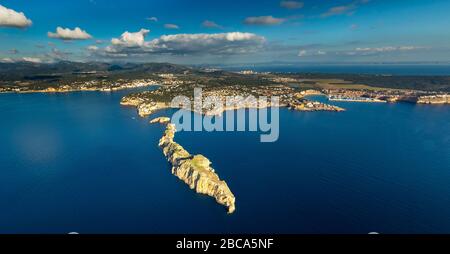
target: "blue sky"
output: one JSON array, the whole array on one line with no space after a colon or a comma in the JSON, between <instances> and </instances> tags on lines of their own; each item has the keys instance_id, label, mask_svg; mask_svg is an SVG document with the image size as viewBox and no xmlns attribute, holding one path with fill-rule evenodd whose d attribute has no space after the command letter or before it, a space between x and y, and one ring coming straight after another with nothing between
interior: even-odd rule
<instances>
[{"instance_id":1,"label":"blue sky","mask_svg":"<svg viewBox=\"0 0 450 254\"><path fill-rule=\"evenodd\" d=\"M0 61L28 60L33 61L55 61L59 60L145 62L161 61L180 63L250 63L280 61L293 62L389 62L450 61L450 14L450 0L336 0L332 1L318 0L290 1L262 0L257 1L171 0L162 1L122 0L78 0L58 1L0 0Z\"/></svg>"}]
</instances>

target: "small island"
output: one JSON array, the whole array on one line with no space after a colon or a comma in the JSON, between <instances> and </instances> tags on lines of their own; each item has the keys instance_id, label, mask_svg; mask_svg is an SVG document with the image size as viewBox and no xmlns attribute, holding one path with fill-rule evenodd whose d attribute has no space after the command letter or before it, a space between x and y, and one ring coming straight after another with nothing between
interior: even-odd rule
<instances>
[{"instance_id":1,"label":"small island","mask_svg":"<svg viewBox=\"0 0 450 254\"><path fill-rule=\"evenodd\" d=\"M174 141L176 129L175 125L170 123L170 119L166 117L153 119L150 123L160 123L167 126L163 136L160 141L159 145L167 159L172 164L172 173L198 193L207 195L214 198L220 204L228 208L229 215L235 211L235 197L229 188L225 181L221 180L212 167L210 161L202 155L192 155L188 152L180 145Z\"/></svg>"}]
</instances>

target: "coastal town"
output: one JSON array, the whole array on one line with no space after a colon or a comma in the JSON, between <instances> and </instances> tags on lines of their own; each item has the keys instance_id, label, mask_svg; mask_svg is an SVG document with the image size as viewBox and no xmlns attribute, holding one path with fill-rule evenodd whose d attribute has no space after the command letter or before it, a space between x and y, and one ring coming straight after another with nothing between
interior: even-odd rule
<instances>
[{"instance_id":1,"label":"coastal town","mask_svg":"<svg viewBox=\"0 0 450 254\"><path fill-rule=\"evenodd\" d=\"M328 97L330 101L364 102L385 103L405 102L421 104L450 104L450 97L448 94L440 93L428 92L409 90L398 90L392 89L370 90L364 89L360 90L342 89L337 89L333 90L325 90L323 91Z\"/></svg>"},{"instance_id":2,"label":"coastal town","mask_svg":"<svg viewBox=\"0 0 450 254\"><path fill-rule=\"evenodd\" d=\"M172 98L182 95L194 102L194 86L187 87L183 86L171 87L161 87L157 90L149 91L127 95L122 99L121 104L125 106L132 106L136 107L140 116L145 117L150 115L160 110L170 108L182 108L206 115L222 115L225 111L251 108L258 109L270 107L286 107L294 110L307 112L320 111L331 111L338 112L345 111L345 109L335 106L307 99L302 93L291 87L279 85L273 86L249 87L223 86L225 87L204 87L202 95L202 105L206 104L204 98L215 98L216 103L210 107L195 108L191 105L187 107L180 104L172 105ZM279 98L276 104L269 100L270 96Z\"/></svg>"},{"instance_id":3,"label":"coastal town","mask_svg":"<svg viewBox=\"0 0 450 254\"><path fill-rule=\"evenodd\" d=\"M0 93L62 93L82 91L96 91L107 92L144 87L151 86L160 84L158 83L160 82L150 79L123 80L121 79L114 82L110 82L94 80L82 82L80 81L74 81L69 84L62 84L58 86L53 86L42 88L35 88L28 86L31 84L28 82L16 82L14 86L6 86L0 87Z\"/></svg>"},{"instance_id":4,"label":"coastal town","mask_svg":"<svg viewBox=\"0 0 450 254\"><path fill-rule=\"evenodd\" d=\"M163 84L159 89L127 95L121 101L122 105L136 107L140 116L144 117L152 114L159 110L168 108L179 107L171 104L172 99L178 96L187 96L192 102L195 88L202 88L202 97L207 98L215 97L217 101L224 102L231 99L232 104L208 109L203 109L186 108L205 115L221 115L224 111L245 108L262 108L275 106L284 107L294 110L307 112L316 111L329 111L340 112L346 109L312 100L309 96L320 95L327 96L330 103L337 102L384 103L392 103L403 102L421 104L449 104L449 95L444 92L411 90L407 89L392 89L372 87L361 85L354 85L343 80L308 80L307 86L303 86L305 80L288 77L280 73L257 73L249 71L237 72L238 77L234 85L224 81L228 76L210 77L204 78L200 75L185 74L177 75L173 74L161 76ZM269 101L262 102L255 98L268 98L277 96L280 102L276 105ZM249 77L262 81L262 85L244 83ZM240 80L239 76L244 76ZM341 88L344 84L346 88Z\"/></svg>"},{"instance_id":5,"label":"coastal town","mask_svg":"<svg viewBox=\"0 0 450 254\"><path fill-rule=\"evenodd\" d=\"M136 106L143 117L159 109L169 107L169 102L177 96L182 95L192 98L194 88L202 88L204 97L215 96L223 100L227 97L269 97L278 96L280 100L279 106L301 111L343 111L344 109L326 104L308 100L309 95L322 95L327 96L330 102L392 103L401 102L438 105L450 103L448 83L446 77L420 78L425 82L441 84L435 88L431 87L426 90L399 88L383 82L383 78L390 78L385 81L390 82L397 79L401 80L405 77L387 77L373 76L372 80L382 80L374 85L368 85L350 80L358 80L358 76L346 76L338 78L328 75L321 76L295 73L284 73L258 72L251 70L244 70L233 72L217 69L205 68L201 69L169 64L157 64L137 65L132 68L113 65L100 65L73 63L63 63L67 65L76 65L65 74L62 70L57 73L50 71L59 67L35 66L26 66L31 69L22 73L24 66L20 67L21 72L16 74L8 72L0 81L0 93L60 93L80 91L95 91L108 92L153 86L158 86L158 89L141 93L128 95L122 101L123 105ZM214 114L219 114L227 110L245 107L256 108L261 107L246 100L246 106L235 106L218 110ZM272 106L270 102L263 107Z\"/></svg>"}]
</instances>

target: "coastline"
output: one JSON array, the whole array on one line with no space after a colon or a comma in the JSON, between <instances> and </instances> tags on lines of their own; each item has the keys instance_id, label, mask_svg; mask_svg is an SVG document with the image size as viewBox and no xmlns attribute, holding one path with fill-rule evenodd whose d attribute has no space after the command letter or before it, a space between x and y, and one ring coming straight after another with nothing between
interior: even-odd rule
<instances>
[{"instance_id":1,"label":"coastline","mask_svg":"<svg viewBox=\"0 0 450 254\"><path fill-rule=\"evenodd\" d=\"M155 86L159 86L158 82L150 80L150 81L137 80L133 80L132 82L116 85L116 84L105 86L95 86L88 87L84 85L72 87L67 85L61 86L57 88L51 87L43 89L30 89L22 90L19 88L8 90L0 90L0 94L24 94L37 93L50 94L61 93L84 92L111 92L140 88Z\"/></svg>"},{"instance_id":2,"label":"coastline","mask_svg":"<svg viewBox=\"0 0 450 254\"><path fill-rule=\"evenodd\" d=\"M191 107L184 107L178 106L174 107L168 102L160 101L149 98L155 93L163 93L160 91L156 90L154 91L135 94L131 94L123 97L120 103L123 106L130 106L135 107L140 117L146 117L151 115L158 111L171 108L188 110L196 113L208 116L220 116L227 111L245 109L262 109L274 107L285 108L290 108L288 109L304 112L314 112L321 111L342 112L346 110L340 107L315 101L311 101L302 96L295 96L292 94L275 94L276 96L280 96L281 100L277 105L272 105L271 101L248 101L244 99L238 100L231 106L223 106L210 110L198 109ZM224 91L209 91L208 93L224 101L229 91ZM243 93L242 97L249 96L249 94Z\"/></svg>"},{"instance_id":3,"label":"coastline","mask_svg":"<svg viewBox=\"0 0 450 254\"><path fill-rule=\"evenodd\" d=\"M366 99L348 98L332 98L328 97L329 102L330 101L345 102L352 102L369 103L387 103L387 101L375 99Z\"/></svg>"},{"instance_id":4,"label":"coastline","mask_svg":"<svg viewBox=\"0 0 450 254\"><path fill-rule=\"evenodd\" d=\"M316 108L312 107L308 108L302 104L298 105L292 104L286 104L275 106L271 105L252 107L247 106L237 107L225 107L217 111L203 112L189 108L176 107L172 107L168 104L162 103L145 102L137 104L127 103L129 102L124 102L120 104L123 106L132 106L136 108L139 116L144 118L150 116L158 111L166 109L183 109L187 110L207 116L221 116L224 112L229 111L245 109L262 109L274 107L284 108L288 108L292 110L304 112L316 112L321 111L342 112L346 110L339 107L321 103L319 107ZM317 102L310 102L313 103L319 103Z\"/></svg>"}]
</instances>

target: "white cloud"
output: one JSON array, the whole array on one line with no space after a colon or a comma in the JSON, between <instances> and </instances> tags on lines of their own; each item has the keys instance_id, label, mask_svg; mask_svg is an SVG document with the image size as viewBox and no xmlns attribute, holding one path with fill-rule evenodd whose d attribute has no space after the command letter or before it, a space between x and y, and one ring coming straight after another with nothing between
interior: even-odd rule
<instances>
[{"instance_id":1,"label":"white cloud","mask_svg":"<svg viewBox=\"0 0 450 254\"><path fill-rule=\"evenodd\" d=\"M387 47L382 47L372 48L368 47L364 48L356 48L355 51L360 52L384 52L401 51L408 51L412 50L423 49L423 47L409 46L401 46L397 47L389 46L385 46Z\"/></svg>"},{"instance_id":2,"label":"white cloud","mask_svg":"<svg viewBox=\"0 0 450 254\"><path fill-rule=\"evenodd\" d=\"M205 53L214 54L225 54L248 53L255 50L264 43L264 38L250 33L232 32L234 33L204 34L188 34L166 35L151 41L147 46L150 50L158 52L164 52L176 54L201 54Z\"/></svg>"},{"instance_id":3,"label":"white cloud","mask_svg":"<svg viewBox=\"0 0 450 254\"><path fill-rule=\"evenodd\" d=\"M398 47L399 50L406 51L413 50L424 49L425 47L409 46L402 46Z\"/></svg>"},{"instance_id":4,"label":"white cloud","mask_svg":"<svg viewBox=\"0 0 450 254\"><path fill-rule=\"evenodd\" d=\"M369 0L356 0L350 3L351 4L336 6L331 8L326 12L321 15L321 17L325 18L328 17L342 15L351 15L357 10L360 5L369 3L371 1Z\"/></svg>"},{"instance_id":5,"label":"white cloud","mask_svg":"<svg viewBox=\"0 0 450 254\"><path fill-rule=\"evenodd\" d=\"M142 29L138 32L131 33L127 31L123 33L119 39L115 38L114 37L111 41L112 45L122 46L127 47L132 47L143 46L145 41L145 36L151 31L146 29Z\"/></svg>"},{"instance_id":6,"label":"white cloud","mask_svg":"<svg viewBox=\"0 0 450 254\"><path fill-rule=\"evenodd\" d=\"M0 59L0 63L15 63L20 62L37 63L42 63L45 62L40 59L41 58L32 57L25 57L21 58L6 58Z\"/></svg>"},{"instance_id":7,"label":"white cloud","mask_svg":"<svg viewBox=\"0 0 450 254\"><path fill-rule=\"evenodd\" d=\"M340 6L338 6L330 8L328 11L322 14L322 17L327 17L339 15L348 14L352 14L355 9L357 8L356 5L352 4L348 5Z\"/></svg>"},{"instance_id":8,"label":"white cloud","mask_svg":"<svg viewBox=\"0 0 450 254\"><path fill-rule=\"evenodd\" d=\"M283 23L287 20L286 19L280 18L276 18L272 16L261 16L257 17L249 17L244 20L244 23L248 25L278 25Z\"/></svg>"},{"instance_id":9,"label":"white cloud","mask_svg":"<svg viewBox=\"0 0 450 254\"><path fill-rule=\"evenodd\" d=\"M305 50L300 50L299 54L298 55L299 57L303 57L307 55L307 51Z\"/></svg>"},{"instance_id":10,"label":"white cloud","mask_svg":"<svg viewBox=\"0 0 450 254\"><path fill-rule=\"evenodd\" d=\"M362 52L383 52L394 51L398 49L395 47L388 46L386 47L372 48L368 47L364 48L356 48L355 51Z\"/></svg>"},{"instance_id":11,"label":"white cloud","mask_svg":"<svg viewBox=\"0 0 450 254\"><path fill-rule=\"evenodd\" d=\"M70 52L62 51L56 48L53 48L51 51L45 54L46 58L46 59L57 60L67 60L72 53Z\"/></svg>"},{"instance_id":12,"label":"white cloud","mask_svg":"<svg viewBox=\"0 0 450 254\"><path fill-rule=\"evenodd\" d=\"M179 29L179 26L175 24L166 24L163 26L167 29Z\"/></svg>"},{"instance_id":13,"label":"white cloud","mask_svg":"<svg viewBox=\"0 0 450 254\"><path fill-rule=\"evenodd\" d=\"M0 63L14 63L15 61L13 59L9 58L2 58L1 60L0 58Z\"/></svg>"},{"instance_id":14,"label":"white cloud","mask_svg":"<svg viewBox=\"0 0 450 254\"><path fill-rule=\"evenodd\" d=\"M280 4L281 7L288 9L299 9L303 7L304 5L304 3L303 2L293 1L281 1Z\"/></svg>"},{"instance_id":15,"label":"white cloud","mask_svg":"<svg viewBox=\"0 0 450 254\"><path fill-rule=\"evenodd\" d=\"M85 40L90 39L93 37L85 31L78 27L72 30L68 28L57 27L56 32L57 33L48 32L48 37L51 38L59 39L68 41L69 40Z\"/></svg>"},{"instance_id":16,"label":"white cloud","mask_svg":"<svg viewBox=\"0 0 450 254\"><path fill-rule=\"evenodd\" d=\"M203 28L204 27L209 28L217 28L222 29L223 27L212 21L206 20L202 23Z\"/></svg>"},{"instance_id":17,"label":"white cloud","mask_svg":"<svg viewBox=\"0 0 450 254\"><path fill-rule=\"evenodd\" d=\"M150 41L147 46L150 49L157 52L167 52L176 54L199 53L222 54L247 53L254 50L264 42L264 38L250 33L233 32L231 33L207 34L188 34L166 35L160 37L160 38Z\"/></svg>"},{"instance_id":18,"label":"white cloud","mask_svg":"<svg viewBox=\"0 0 450 254\"><path fill-rule=\"evenodd\" d=\"M9 9L1 5L0 6L0 27L8 27L23 28L28 27L32 25L32 21L26 17L24 13L22 12L17 12L11 9Z\"/></svg>"},{"instance_id":19,"label":"white cloud","mask_svg":"<svg viewBox=\"0 0 450 254\"><path fill-rule=\"evenodd\" d=\"M356 24L352 24L350 27L351 30L357 30L359 27L360 26Z\"/></svg>"},{"instance_id":20,"label":"white cloud","mask_svg":"<svg viewBox=\"0 0 450 254\"><path fill-rule=\"evenodd\" d=\"M29 57L24 57L20 60L24 62L36 63L40 63L44 62L39 58Z\"/></svg>"},{"instance_id":21,"label":"white cloud","mask_svg":"<svg viewBox=\"0 0 450 254\"><path fill-rule=\"evenodd\" d=\"M99 50L99 47L94 45L90 45L92 46L88 46L87 49L87 50L91 51L95 51Z\"/></svg>"},{"instance_id":22,"label":"white cloud","mask_svg":"<svg viewBox=\"0 0 450 254\"><path fill-rule=\"evenodd\" d=\"M146 19L146 20L156 22L158 22L158 18L156 17L149 17L147 18Z\"/></svg>"},{"instance_id":23,"label":"white cloud","mask_svg":"<svg viewBox=\"0 0 450 254\"><path fill-rule=\"evenodd\" d=\"M227 33L205 34L187 34L165 35L150 41L145 41L145 37L148 33L148 30L142 29L141 31L134 33L125 32L120 39L113 39L112 44L96 52L100 55L113 57L118 56L123 57L131 55L156 54L185 55L189 54L194 55L219 55L242 54L254 52L260 50L263 46L265 42L265 38L251 33L233 32Z\"/></svg>"},{"instance_id":24,"label":"white cloud","mask_svg":"<svg viewBox=\"0 0 450 254\"><path fill-rule=\"evenodd\" d=\"M383 54L399 52L403 52L414 51L420 50L427 49L426 47L416 46L386 46L382 47L363 47L355 48L354 50L337 52L338 55L359 56L367 56Z\"/></svg>"},{"instance_id":25,"label":"white cloud","mask_svg":"<svg viewBox=\"0 0 450 254\"><path fill-rule=\"evenodd\" d=\"M299 57L314 56L323 56L327 55L327 52L326 52L322 50L318 50L314 52L310 53L307 50L303 49L304 50L300 50L298 54Z\"/></svg>"}]
</instances>

